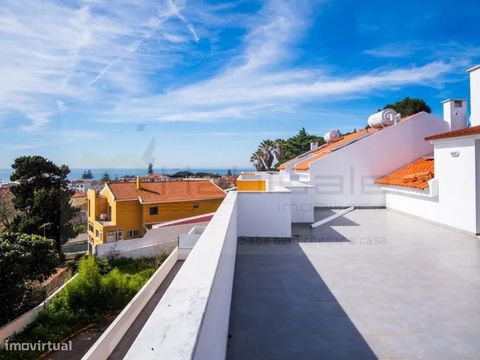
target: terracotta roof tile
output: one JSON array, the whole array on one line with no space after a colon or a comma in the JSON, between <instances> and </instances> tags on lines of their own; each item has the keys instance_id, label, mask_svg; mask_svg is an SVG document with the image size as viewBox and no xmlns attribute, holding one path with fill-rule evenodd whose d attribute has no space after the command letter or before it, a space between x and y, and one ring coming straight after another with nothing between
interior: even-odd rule
<instances>
[{"instance_id":1,"label":"terracotta roof tile","mask_svg":"<svg viewBox=\"0 0 480 360\"><path fill-rule=\"evenodd\" d=\"M431 136L425 138L425 140L435 140L439 139L452 138L464 136L480 134L480 125L472 127L456 130L443 133Z\"/></svg>"},{"instance_id":2,"label":"terracotta roof tile","mask_svg":"<svg viewBox=\"0 0 480 360\"><path fill-rule=\"evenodd\" d=\"M408 187L419 189L424 189L428 188L428 181L434 177L434 160L431 158L421 158L381 178L376 180L376 184Z\"/></svg>"},{"instance_id":3,"label":"terracotta roof tile","mask_svg":"<svg viewBox=\"0 0 480 360\"><path fill-rule=\"evenodd\" d=\"M84 192L80 192L76 191L72 196L72 198L78 198L87 197L87 194Z\"/></svg>"},{"instance_id":4,"label":"terracotta roof tile","mask_svg":"<svg viewBox=\"0 0 480 360\"><path fill-rule=\"evenodd\" d=\"M215 199L223 198L226 196L224 192L209 180L195 180L189 181L185 180L183 181L157 182L141 182L141 189L137 191L135 182L109 183L108 185L117 200L136 200L140 197L143 203L153 203L200 200Z\"/></svg>"}]
</instances>

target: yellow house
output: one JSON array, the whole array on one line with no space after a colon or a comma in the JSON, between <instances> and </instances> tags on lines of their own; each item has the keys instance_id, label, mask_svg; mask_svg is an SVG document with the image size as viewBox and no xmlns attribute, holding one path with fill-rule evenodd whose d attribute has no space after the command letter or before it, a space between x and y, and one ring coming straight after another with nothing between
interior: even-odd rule
<instances>
[{"instance_id":1,"label":"yellow house","mask_svg":"<svg viewBox=\"0 0 480 360\"><path fill-rule=\"evenodd\" d=\"M225 192L209 180L189 180L166 182L141 182L139 178L135 182L113 183L107 183L98 195L94 190L88 190L87 196L88 200L88 233L90 241L95 245L120 240L142 237L152 225L174 220L215 212L220 205L225 196Z\"/></svg>"}]
</instances>

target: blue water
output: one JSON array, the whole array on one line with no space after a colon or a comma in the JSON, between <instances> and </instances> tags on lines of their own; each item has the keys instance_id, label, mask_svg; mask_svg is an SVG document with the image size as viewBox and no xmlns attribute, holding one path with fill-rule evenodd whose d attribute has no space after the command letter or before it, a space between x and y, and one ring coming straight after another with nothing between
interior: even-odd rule
<instances>
[{"instance_id":1,"label":"blue water","mask_svg":"<svg viewBox=\"0 0 480 360\"><path fill-rule=\"evenodd\" d=\"M114 169L90 169L95 179L101 179L104 173L107 171L111 179L115 179L116 176L120 177L125 175L142 176L147 174L147 169L123 168L125 169L118 168ZM207 172L215 174L224 175L227 173L228 169L212 169L190 168L162 168L158 169L154 169L154 173L173 174L179 171L189 171L194 173L201 172ZM10 182L11 169L0 169L0 182L5 183ZM72 169L68 177L71 180L80 179L84 171L89 169ZM242 171L252 171L252 169L243 169L231 168L233 174L238 174Z\"/></svg>"}]
</instances>

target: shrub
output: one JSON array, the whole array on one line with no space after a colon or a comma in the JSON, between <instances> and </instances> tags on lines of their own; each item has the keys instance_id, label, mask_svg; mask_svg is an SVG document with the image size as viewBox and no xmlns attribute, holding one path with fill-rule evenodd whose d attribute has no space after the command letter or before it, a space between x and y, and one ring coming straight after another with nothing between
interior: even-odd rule
<instances>
[{"instance_id":1,"label":"shrub","mask_svg":"<svg viewBox=\"0 0 480 360\"><path fill-rule=\"evenodd\" d=\"M109 259L105 258L106 259L98 259L96 260L99 271L101 275L104 275L108 273L112 270L112 267L110 263Z\"/></svg>"},{"instance_id":2,"label":"shrub","mask_svg":"<svg viewBox=\"0 0 480 360\"><path fill-rule=\"evenodd\" d=\"M0 282L1 286L0 297L1 310L0 313L0 326L12 320L27 310L32 306L32 284L36 281L40 281L44 280L55 271L58 261L53 241L36 235L32 235L15 233L2 233L0 236Z\"/></svg>"},{"instance_id":3,"label":"shrub","mask_svg":"<svg viewBox=\"0 0 480 360\"><path fill-rule=\"evenodd\" d=\"M113 315L122 309L141 288L155 271L155 265L159 263L159 259L140 259L136 260L121 258L110 261L98 260L90 256L81 259L78 264L78 276L74 279L59 293L53 299L34 321L21 333L10 338L9 342L60 342L68 336L90 324L98 324L104 322L107 317ZM12 352L0 351L0 358L13 359L34 359L41 355L39 352ZM104 275L100 272L111 269Z\"/></svg>"},{"instance_id":4,"label":"shrub","mask_svg":"<svg viewBox=\"0 0 480 360\"><path fill-rule=\"evenodd\" d=\"M76 235L87 233L87 226L83 224L78 224L80 225L75 225L73 226L73 230Z\"/></svg>"}]
</instances>

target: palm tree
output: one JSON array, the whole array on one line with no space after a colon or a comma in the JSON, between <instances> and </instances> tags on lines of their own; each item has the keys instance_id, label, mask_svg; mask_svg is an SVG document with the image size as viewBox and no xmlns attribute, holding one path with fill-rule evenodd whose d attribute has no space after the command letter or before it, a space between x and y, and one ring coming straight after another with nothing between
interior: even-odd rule
<instances>
[{"instance_id":1,"label":"palm tree","mask_svg":"<svg viewBox=\"0 0 480 360\"><path fill-rule=\"evenodd\" d=\"M262 171L266 170L265 164L263 159L263 155L262 151L259 150L261 149L258 149L251 155L250 162L253 163L253 164L257 171Z\"/></svg>"},{"instance_id":2,"label":"palm tree","mask_svg":"<svg viewBox=\"0 0 480 360\"><path fill-rule=\"evenodd\" d=\"M283 163L284 161L284 150L286 143L287 142L283 139L279 138L275 140L274 143L273 153L278 163Z\"/></svg>"},{"instance_id":3,"label":"palm tree","mask_svg":"<svg viewBox=\"0 0 480 360\"><path fill-rule=\"evenodd\" d=\"M259 146L259 149L263 155L262 157L263 159L264 165L267 170L271 169L274 159L274 155L275 143L271 140L263 140Z\"/></svg>"}]
</instances>

